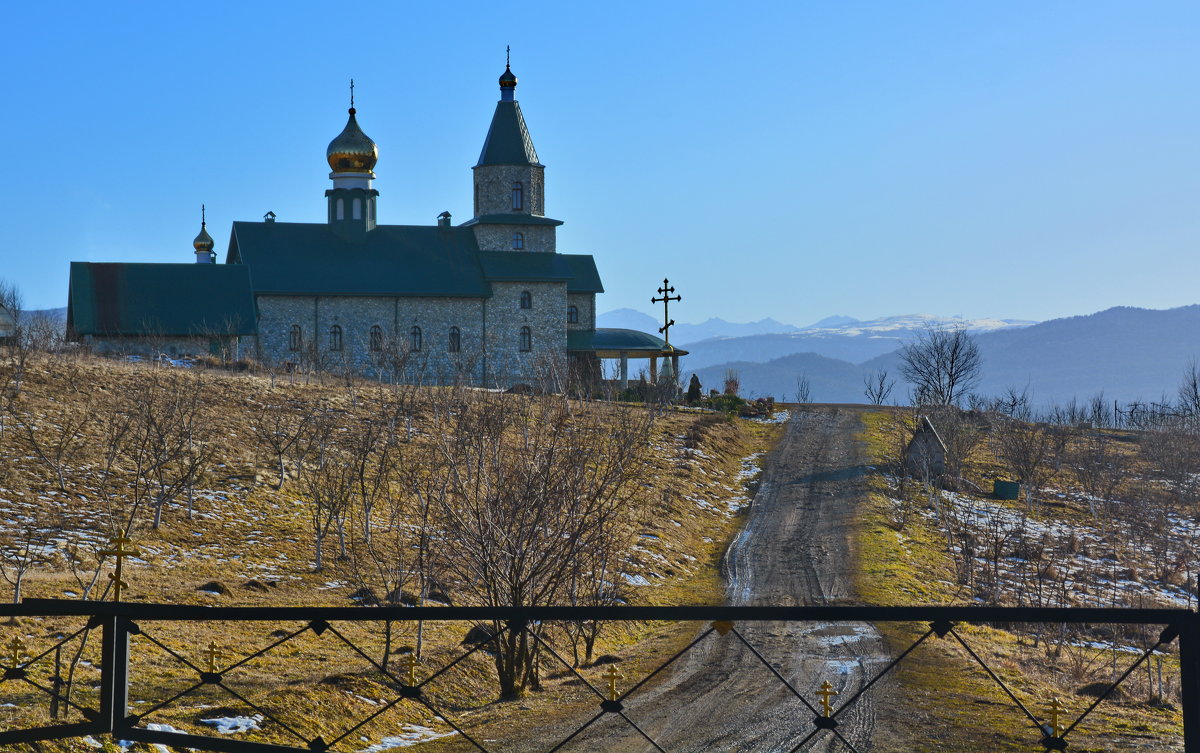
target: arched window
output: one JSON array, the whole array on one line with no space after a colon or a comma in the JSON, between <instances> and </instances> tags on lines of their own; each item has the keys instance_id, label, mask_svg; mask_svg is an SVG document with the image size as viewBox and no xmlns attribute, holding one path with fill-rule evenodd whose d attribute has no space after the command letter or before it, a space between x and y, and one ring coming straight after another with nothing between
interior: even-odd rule
<instances>
[{"instance_id":1,"label":"arched window","mask_svg":"<svg viewBox=\"0 0 1200 753\"><path fill-rule=\"evenodd\" d=\"M514 182L512 185L512 192L513 210L519 210L523 209L523 184L520 182Z\"/></svg>"},{"instance_id":2,"label":"arched window","mask_svg":"<svg viewBox=\"0 0 1200 753\"><path fill-rule=\"evenodd\" d=\"M343 220L345 217L344 205L344 201L341 197L336 200L336 212L335 212L337 220Z\"/></svg>"},{"instance_id":3,"label":"arched window","mask_svg":"<svg viewBox=\"0 0 1200 753\"><path fill-rule=\"evenodd\" d=\"M292 351L297 352L302 349L302 332L301 328L298 324L292 326L290 330L289 343L289 349Z\"/></svg>"},{"instance_id":4,"label":"arched window","mask_svg":"<svg viewBox=\"0 0 1200 753\"><path fill-rule=\"evenodd\" d=\"M359 198L354 198L352 205L352 219L357 220L362 219L362 200Z\"/></svg>"},{"instance_id":5,"label":"arched window","mask_svg":"<svg viewBox=\"0 0 1200 753\"><path fill-rule=\"evenodd\" d=\"M422 332L420 327L414 325L410 330L410 350L413 352L420 352L422 349Z\"/></svg>"},{"instance_id":6,"label":"arched window","mask_svg":"<svg viewBox=\"0 0 1200 753\"><path fill-rule=\"evenodd\" d=\"M568 323L578 323L579 319L578 314L578 310L577 306L572 305L567 307L567 319Z\"/></svg>"},{"instance_id":7,"label":"arched window","mask_svg":"<svg viewBox=\"0 0 1200 753\"><path fill-rule=\"evenodd\" d=\"M452 353L459 353L461 350L461 334L458 327L451 327L449 331L448 342L448 351Z\"/></svg>"},{"instance_id":8,"label":"arched window","mask_svg":"<svg viewBox=\"0 0 1200 753\"><path fill-rule=\"evenodd\" d=\"M343 351L343 333L341 325L334 325L330 328L329 337L329 351Z\"/></svg>"},{"instance_id":9,"label":"arched window","mask_svg":"<svg viewBox=\"0 0 1200 753\"><path fill-rule=\"evenodd\" d=\"M370 330L369 339L369 347L372 352L381 352L383 349L383 331L379 325L373 325Z\"/></svg>"},{"instance_id":10,"label":"arched window","mask_svg":"<svg viewBox=\"0 0 1200 753\"><path fill-rule=\"evenodd\" d=\"M520 340L519 349L523 352L528 352L532 350L532 340L531 329L526 326L521 328L520 333Z\"/></svg>"},{"instance_id":11,"label":"arched window","mask_svg":"<svg viewBox=\"0 0 1200 753\"><path fill-rule=\"evenodd\" d=\"M512 238L512 248L515 250L520 250L524 248L524 235L520 232L514 232Z\"/></svg>"},{"instance_id":12,"label":"arched window","mask_svg":"<svg viewBox=\"0 0 1200 753\"><path fill-rule=\"evenodd\" d=\"M520 296L520 309L532 309L532 294L528 291L523 291Z\"/></svg>"}]
</instances>

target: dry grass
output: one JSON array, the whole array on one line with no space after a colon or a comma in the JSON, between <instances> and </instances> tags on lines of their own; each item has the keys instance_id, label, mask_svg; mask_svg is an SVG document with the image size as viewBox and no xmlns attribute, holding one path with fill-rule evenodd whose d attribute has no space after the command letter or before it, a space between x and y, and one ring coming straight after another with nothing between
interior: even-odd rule
<instances>
[{"instance_id":1,"label":"dry grass","mask_svg":"<svg viewBox=\"0 0 1200 753\"><path fill-rule=\"evenodd\" d=\"M298 484L275 491L272 463L255 445L248 415L256 403L287 400L309 409L363 414L375 399L386 399L389 388L370 383L290 384L266 377L207 371L192 375L206 392L205 413L218 428L214 440L217 459L198 482L192 516L180 502L165 509L162 527L152 530L148 510L134 514L131 535L142 554L126 570L128 601L208 605L348 605L357 584L352 564L336 560L314 573L310 526ZM718 567L721 555L741 521L727 503L746 494L742 458L768 449L779 436L779 427L705 414L667 412L656 422L653 461L633 507L640 511L625 574L652 584L631 589L636 604L718 604L724 597ZM51 561L32 570L24 583L25 597L77 598L99 562L94 551L128 522L129 509L108 499L102 488L103 439L98 424L85 422L79 453L68 462L66 491L59 492L54 472L38 461L10 414L0 435L0 516L8 520L9 552L20 521L62 526ZM267 709L291 720L303 735L315 734L331 720L365 717L383 708L378 701L396 695L388 680L333 636L306 633L228 675L230 684ZM37 360L29 369L15 407L48 438L59 427L78 422L98 404L159 376L155 366L81 358ZM187 687L196 675L151 642L152 637L202 668L210 641L226 652L221 665L273 642L272 632L297 630L303 625L146 623L134 642L134 700L163 698ZM494 671L485 655L477 653L431 686L430 693L482 735L503 735L546 713L567 713L585 697L560 669L545 671L545 690L516 703L495 705ZM689 639L694 625L636 625L603 634L596 652L620 655L629 677ZM192 731L209 731L198 719L250 713L242 703L208 686L145 719ZM28 619L0 628L0 643L20 636L34 655L83 625L79 619ZM444 729L420 706L402 704L348 738L344 748L364 748L410 723ZM426 624L423 675L461 655L465 624ZM0 709L0 727L20 726L45 713L44 697L9 683L0 693L17 706ZM335 625L373 658L383 657L383 625ZM76 699L87 700L92 690L98 635L91 635L77 671ZM392 647L415 643L415 623L393 625ZM298 743L273 725L239 738ZM49 681L51 661L36 663L33 676ZM415 421L418 431L437 431L419 409ZM218 595L196 589L215 580L226 592ZM81 643L78 639L64 647L70 657ZM599 682L599 668L584 670ZM138 704L131 710L141 714L150 704ZM602 403L580 409L606 411Z\"/></svg>"},{"instance_id":2,"label":"dry grass","mask_svg":"<svg viewBox=\"0 0 1200 753\"><path fill-rule=\"evenodd\" d=\"M1028 720L952 638L938 639L934 636L896 669L898 707L884 713L889 734L882 750L911 751L962 750L1033 750L1040 736ZM871 502L858 522L855 536L858 594L865 603L884 605L942 605L975 603L969 590L957 583L955 563L944 536L927 514L911 515L903 527L897 525L890 498L896 493L882 473L873 474ZM956 628L1032 712L1045 719L1050 699L1061 697L1071 721L1094 700L1078 691L1088 683L1112 677L1102 660L1098 666L1093 652L1083 650L1054 653L1047 638L1035 646L1028 631L1017 633L992 627L963 625ZM1069 738L1072 751L1182 750L1182 720L1178 710L1145 701L1144 667L1121 700L1106 700ZM1086 523L1087 507L1066 471L1059 470L1046 486L1058 490L1031 513L1039 520ZM895 454L892 411L883 410L867 414L864 438L873 462L882 469ZM969 460L964 470L970 479L990 489L990 478L1010 478L998 458L993 437L986 438ZM882 632L895 653L907 648L928 625L881 625ZM1178 671L1173 655L1163 663L1168 679ZM1123 436L1122 452L1133 452L1133 437ZM1130 653L1120 659L1122 668L1137 658ZM1145 636L1158 635L1154 627Z\"/></svg>"}]
</instances>

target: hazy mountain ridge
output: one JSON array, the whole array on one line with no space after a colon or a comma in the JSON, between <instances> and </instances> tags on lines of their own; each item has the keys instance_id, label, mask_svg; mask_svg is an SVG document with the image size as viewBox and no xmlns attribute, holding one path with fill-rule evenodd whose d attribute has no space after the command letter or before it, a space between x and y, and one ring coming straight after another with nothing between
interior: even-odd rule
<instances>
[{"instance_id":1,"label":"hazy mountain ridge","mask_svg":"<svg viewBox=\"0 0 1200 753\"><path fill-rule=\"evenodd\" d=\"M1200 356L1200 339L1190 335L1200 331L1200 304L1165 310L1116 307L1089 315L1068 317L1026 326L1006 327L976 335L984 361L982 377L977 393L995 395L1009 387L1026 388L1038 403L1082 398L1103 391L1107 398L1124 401L1173 397L1185 367ZM893 399L903 400L909 387L899 383L900 358L893 348L856 365L848 359L777 359L756 363L748 359L731 359L727 362L694 365L690 355L683 366L685 376L695 371L706 385L718 387L727 367L739 370L744 393L791 398L795 392L796 373L782 373L789 368L804 368L812 386L812 400L825 402L863 402L863 376L879 368L887 369L898 381ZM880 342L877 338L867 337L862 342Z\"/></svg>"},{"instance_id":2,"label":"hazy mountain ridge","mask_svg":"<svg viewBox=\"0 0 1200 753\"><path fill-rule=\"evenodd\" d=\"M745 337L717 337L688 344L690 366L697 369L733 361L765 363L794 353L812 353L853 363L860 363L893 351L927 327L962 327L975 334L1027 327L1035 323L1026 320L986 319L968 320L960 318L920 314L910 314L867 321L856 321L834 327L814 327L787 333L756 335Z\"/></svg>"}]
</instances>

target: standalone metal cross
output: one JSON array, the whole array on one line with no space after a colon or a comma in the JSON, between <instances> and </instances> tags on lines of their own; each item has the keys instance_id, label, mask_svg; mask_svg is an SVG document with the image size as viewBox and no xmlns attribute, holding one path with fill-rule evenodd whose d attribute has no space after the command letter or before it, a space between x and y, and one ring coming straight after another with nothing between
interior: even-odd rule
<instances>
[{"instance_id":1,"label":"standalone metal cross","mask_svg":"<svg viewBox=\"0 0 1200 753\"><path fill-rule=\"evenodd\" d=\"M11 642L7 646L10 652L10 658L11 668L15 669L20 665L22 656L27 645L19 637L14 637Z\"/></svg>"},{"instance_id":2,"label":"standalone metal cross","mask_svg":"<svg viewBox=\"0 0 1200 753\"><path fill-rule=\"evenodd\" d=\"M218 661L225 659L225 653L222 649L218 647L214 640L210 642L205 652L208 673L218 673L219 669Z\"/></svg>"},{"instance_id":3,"label":"standalone metal cross","mask_svg":"<svg viewBox=\"0 0 1200 753\"><path fill-rule=\"evenodd\" d=\"M608 682L609 701L615 701L619 698L616 683L622 676L615 666L611 665L607 671L602 675Z\"/></svg>"},{"instance_id":4,"label":"standalone metal cross","mask_svg":"<svg viewBox=\"0 0 1200 753\"><path fill-rule=\"evenodd\" d=\"M124 558L131 556L140 556L140 551L131 546L132 542L129 538L123 535L119 535L111 541L109 548L98 552L99 556L116 556L115 572L109 574L108 578L114 584L114 601L120 601L122 592L128 585L122 578Z\"/></svg>"},{"instance_id":5,"label":"standalone metal cross","mask_svg":"<svg viewBox=\"0 0 1200 753\"><path fill-rule=\"evenodd\" d=\"M1058 697L1053 697L1050 702L1049 706L1050 710L1050 726L1054 737L1061 738L1064 730L1061 724L1060 715L1065 709L1062 705Z\"/></svg>"},{"instance_id":6,"label":"standalone metal cross","mask_svg":"<svg viewBox=\"0 0 1200 753\"><path fill-rule=\"evenodd\" d=\"M405 680L408 686L413 687L417 686L417 677L416 673L417 663L417 659L414 653L405 653L400 661L401 666L405 671L406 675Z\"/></svg>"},{"instance_id":7,"label":"standalone metal cross","mask_svg":"<svg viewBox=\"0 0 1200 753\"><path fill-rule=\"evenodd\" d=\"M830 701L830 697L839 695L839 692L835 690L829 681L824 681L817 692L815 693L821 697L821 704L823 716L827 718L831 716L832 708Z\"/></svg>"},{"instance_id":8,"label":"standalone metal cross","mask_svg":"<svg viewBox=\"0 0 1200 753\"><path fill-rule=\"evenodd\" d=\"M669 328L676 323L669 318L669 311L668 306L670 301L681 301L681 296L672 296L669 294L675 292L674 287L670 286L668 278L664 278L663 286L656 291L663 296L660 298L652 298L650 302L655 303L662 302L664 306L664 326L657 330L663 334L665 343L669 346Z\"/></svg>"}]
</instances>

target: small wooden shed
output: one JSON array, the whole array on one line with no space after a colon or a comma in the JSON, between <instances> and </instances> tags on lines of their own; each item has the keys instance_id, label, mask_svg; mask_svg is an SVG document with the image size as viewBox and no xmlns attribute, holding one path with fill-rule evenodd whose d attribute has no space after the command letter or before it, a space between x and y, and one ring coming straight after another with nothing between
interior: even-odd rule
<instances>
[{"instance_id":1,"label":"small wooden shed","mask_svg":"<svg viewBox=\"0 0 1200 753\"><path fill-rule=\"evenodd\" d=\"M927 416L921 416L916 430L905 451L905 465L910 476L926 480L944 475L946 468L946 446L932 423Z\"/></svg>"}]
</instances>

